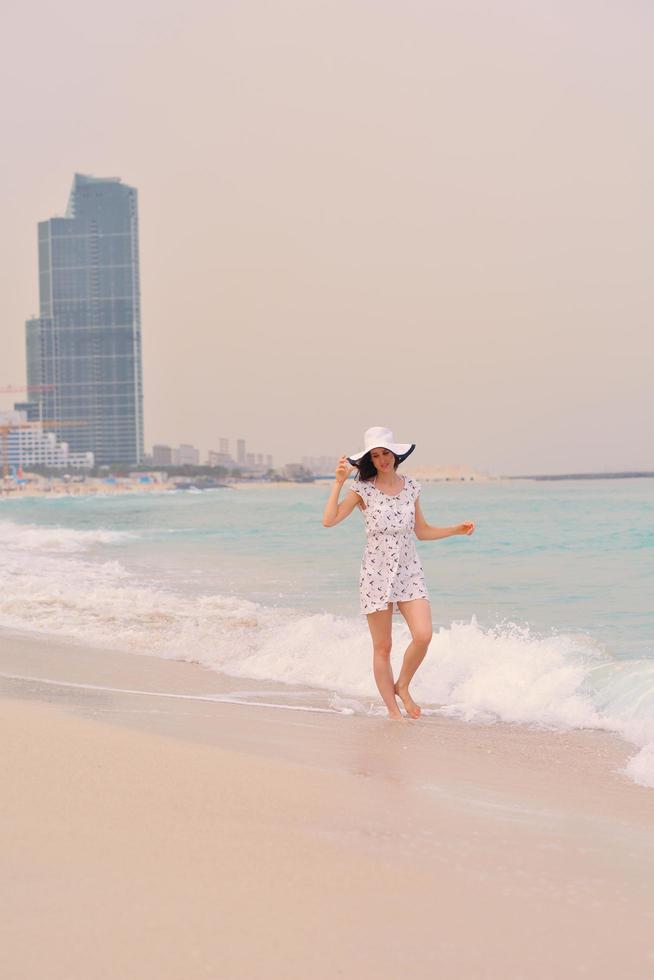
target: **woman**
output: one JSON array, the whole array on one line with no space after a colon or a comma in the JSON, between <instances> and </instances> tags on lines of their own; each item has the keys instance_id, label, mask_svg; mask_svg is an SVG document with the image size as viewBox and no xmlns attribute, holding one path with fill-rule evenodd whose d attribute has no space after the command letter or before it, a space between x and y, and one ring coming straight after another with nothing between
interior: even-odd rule
<instances>
[{"instance_id":1,"label":"woman","mask_svg":"<svg viewBox=\"0 0 654 980\"><path fill-rule=\"evenodd\" d=\"M366 614L373 644L373 667L376 684L392 719L403 718L395 697L399 696L409 717L419 718L420 709L409 693L410 682L426 654L433 633L429 597L423 571L415 546L414 535L420 540L434 540L460 534L471 535L475 527L472 521L443 529L426 524L419 502L420 486L413 478L397 474L398 465L415 449L415 444L396 444L390 429L373 426L364 435L365 449L354 455L340 458L335 475L336 479L324 511L323 526L332 528L349 516L356 507L362 511L366 525L367 543L360 570L360 595L361 611ZM407 622L412 639L406 650L398 681L394 681L390 660L392 641L392 614L399 611ZM340 490L355 467L359 471L343 501L339 503Z\"/></svg>"}]
</instances>

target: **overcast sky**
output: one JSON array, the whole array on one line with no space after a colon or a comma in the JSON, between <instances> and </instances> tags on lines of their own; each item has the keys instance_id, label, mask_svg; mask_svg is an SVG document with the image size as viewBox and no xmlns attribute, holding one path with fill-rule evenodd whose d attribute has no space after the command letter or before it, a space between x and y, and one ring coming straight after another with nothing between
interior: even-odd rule
<instances>
[{"instance_id":1,"label":"overcast sky","mask_svg":"<svg viewBox=\"0 0 654 980\"><path fill-rule=\"evenodd\" d=\"M462 462L501 474L654 465L653 195L654 9L649 0L240 0L115 0L110 4L5 0L0 16L2 107L0 262L6 277L0 297L0 386L24 383L24 319L37 310L36 222L64 211L74 171L121 178L139 189L146 443L191 441L205 450L218 447L218 436L245 437L250 451L271 452L278 464L309 454L348 454L362 449L364 428L388 424L399 441L416 441L415 464Z\"/></svg>"}]
</instances>

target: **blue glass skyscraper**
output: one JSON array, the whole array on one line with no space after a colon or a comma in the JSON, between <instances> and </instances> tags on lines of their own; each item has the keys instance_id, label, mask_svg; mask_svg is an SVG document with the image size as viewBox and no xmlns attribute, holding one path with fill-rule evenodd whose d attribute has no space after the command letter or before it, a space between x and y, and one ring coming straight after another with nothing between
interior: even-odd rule
<instances>
[{"instance_id":1,"label":"blue glass skyscraper","mask_svg":"<svg viewBox=\"0 0 654 980\"><path fill-rule=\"evenodd\" d=\"M75 174L65 217L55 217L38 224L40 317L26 321L27 385L47 387L32 397L30 416L65 421L56 432L76 452L94 452L96 464L111 463L139 464L143 457L143 417L137 191L117 178L97 178ZM83 424L66 427L65 420L75 420Z\"/></svg>"}]
</instances>

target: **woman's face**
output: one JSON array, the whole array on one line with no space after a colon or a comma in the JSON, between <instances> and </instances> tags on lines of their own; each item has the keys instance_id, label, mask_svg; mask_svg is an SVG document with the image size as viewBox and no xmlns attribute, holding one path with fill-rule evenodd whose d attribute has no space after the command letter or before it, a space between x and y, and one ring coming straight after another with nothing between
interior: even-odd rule
<instances>
[{"instance_id":1,"label":"woman's face","mask_svg":"<svg viewBox=\"0 0 654 980\"><path fill-rule=\"evenodd\" d=\"M371 452L371 457L373 464L378 472L392 471L394 468L394 462L395 458L393 453L387 449L383 448L374 448Z\"/></svg>"}]
</instances>

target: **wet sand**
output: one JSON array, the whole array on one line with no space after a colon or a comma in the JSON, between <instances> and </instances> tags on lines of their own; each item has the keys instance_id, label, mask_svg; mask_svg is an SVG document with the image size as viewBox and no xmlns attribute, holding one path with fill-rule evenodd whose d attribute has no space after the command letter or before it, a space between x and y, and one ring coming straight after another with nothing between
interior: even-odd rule
<instances>
[{"instance_id":1,"label":"wet sand","mask_svg":"<svg viewBox=\"0 0 654 980\"><path fill-rule=\"evenodd\" d=\"M226 679L195 665L40 641L3 632L0 636L0 697L3 802L0 811L1 915L0 971L12 980L247 978L492 978L650 978L654 973L654 791L633 784L619 772L632 750L615 736L598 732L552 733L505 725L472 726L438 716L396 724L377 718L331 714L325 695ZM273 703L318 709L306 712L264 706Z\"/></svg>"}]
</instances>

